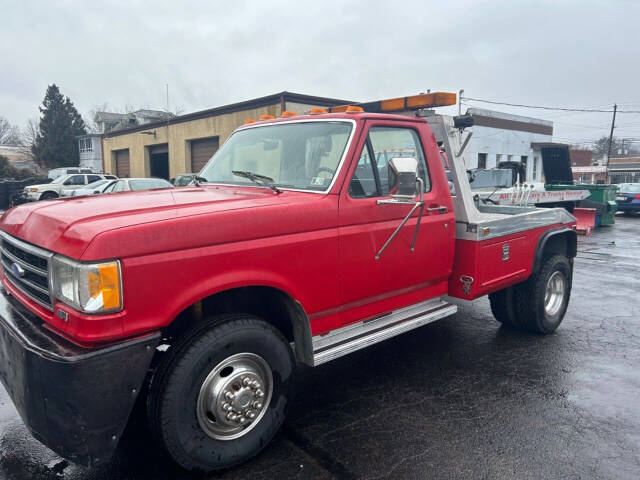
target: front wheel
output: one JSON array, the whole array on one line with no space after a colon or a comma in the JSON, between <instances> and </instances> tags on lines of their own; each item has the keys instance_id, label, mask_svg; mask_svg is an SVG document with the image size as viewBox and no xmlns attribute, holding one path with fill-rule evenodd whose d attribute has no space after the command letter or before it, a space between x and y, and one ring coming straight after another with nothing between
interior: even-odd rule
<instances>
[{"instance_id":1,"label":"front wheel","mask_svg":"<svg viewBox=\"0 0 640 480\"><path fill-rule=\"evenodd\" d=\"M58 194L57 194L54 192L45 192L41 194L39 200L48 200L58 198Z\"/></svg>"},{"instance_id":2,"label":"front wheel","mask_svg":"<svg viewBox=\"0 0 640 480\"><path fill-rule=\"evenodd\" d=\"M244 315L226 315L211 318L172 347L152 378L148 399L148 413L151 429L157 441L179 465L188 470L211 471L232 466L248 460L268 444L281 426L293 396L295 361L289 344L279 331L260 319Z\"/></svg>"}]
</instances>

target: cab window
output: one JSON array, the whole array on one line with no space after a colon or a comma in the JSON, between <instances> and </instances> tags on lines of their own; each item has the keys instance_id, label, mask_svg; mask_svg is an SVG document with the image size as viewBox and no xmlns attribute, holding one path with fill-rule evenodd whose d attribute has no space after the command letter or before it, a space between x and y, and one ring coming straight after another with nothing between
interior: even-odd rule
<instances>
[{"instance_id":1,"label":"cab window","mask_svg":"<svg viewBox=\"0 0 640 480\"><path fill-rule=\"evenodd\" d=\"M352 197L361 198L378 196L378 189L373 166L369 152L368 145L365 145L361 154L355 171L349 186L349 192Z\"/></svg>"},{"instance_id":2,"label":"cab window","mask_svg":"<svg viewBox=\"0 0 640 480\"><path fill-rule=\"evenodd\" d=\"M355 198L365 198L379 196L387 196L394 187L397 181L393 172L389 172L388 163L394 157L415 157L418 161L418 175L424 182L425 192L430 191L431 187L425 158L418 135L413 129L394 127L372 127L369 132L355 171L349 186L349 194Z\"/></svg>"},{"instance_id":3,"label":"cab window","mask_svg":"<svg viewBox=\"0 0 640 480\"><path fill-rule=\"evenodd\" d=\"M399 157L415 157L418 161L418 177L422 179L424 183L424 191L427 192L431 190L431 186L425 158L417 132L409 128L385 127L372 127L369 132L369 137L374 153L376 159L375 163L378 169L382 193L382 196L387 196L390 190L395 184L395 178L389 178L387 164L392 158Z\"/></svg>"}]
</instances>

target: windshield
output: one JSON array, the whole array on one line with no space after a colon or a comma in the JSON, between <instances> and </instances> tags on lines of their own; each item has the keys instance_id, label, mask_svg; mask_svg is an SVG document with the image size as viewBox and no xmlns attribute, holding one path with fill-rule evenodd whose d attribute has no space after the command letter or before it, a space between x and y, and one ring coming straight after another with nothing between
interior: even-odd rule
<instances>
[{"instance_id":1,"label":"windshield","mask_svg":"<svg viewBox=\"0 0 640 480\"><path fill-rule=\"evenodd\" d=\"M244 185L256 185L251 179L233 172L247 172L272 179L277 187L319 191L327 190L332 181L344 152L352 127L350 122L326 121L328 122L310 122L288 123L249 128L234 133L203 169L200 175L210 182L214 183Z\"/></svg>"},{"instance_id":2,"label":"windshield","mask_svg":"<svg viewBox=\"0 0 640 480\"><path fill-rule=\"evenodd\" d=\"M64 182L68 177L70 175L65 174L57 177L49 183L56 184L60 184Z\"/></svg>"},{"instance_id":3,"label":"windshield","mask_svg":"<svg viewBox=\"0 0 640 480\"><path fill-rule=\"evenodd\" d=\"M171 187L172 186L168 181L161 179L149 178L151 179L140 179L130 180L129 183L131 190L139 190L154 189Z\"/></svg>"}]
</instances>

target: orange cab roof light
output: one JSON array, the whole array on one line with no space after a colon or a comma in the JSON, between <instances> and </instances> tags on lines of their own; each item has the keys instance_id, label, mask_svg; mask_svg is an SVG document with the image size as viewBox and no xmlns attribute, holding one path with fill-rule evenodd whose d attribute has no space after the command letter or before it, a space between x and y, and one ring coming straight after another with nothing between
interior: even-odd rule
<instances>
[{"instance_id":1,"label":"orange cab roof light","mask_svg":"<svg viewBox=\"0 0 640 480\"><path fill-rule=\"evenodd\" d=\"M327 109L323 108L319 108L315 107L317 108L312 108L309 110L309 114L314 115L328 113Z\"/></svg>"},{"instance_id":2,"label":"orange cab roof light","mask_svg":"<svg viewBox=\"0 0 640 480\"><path fill-rule=\"evenodd\" d=\"M275 119L275 116L266 114L260 116L260 120L266 120Z\"/></svg>"},{"instance_id":3,"label":"orange cab roof light","mask_svg":"<svg viewBox=\"0 0 640 480\"><path fill-rule=\"evenodd\" d=\"M281 116L284 118L297 116L297 113L296 113L292 111L288 111L286 110L282 112Z\"/></svg>"},{"instance_id":4,"label":"orange cab roof light","mask_svg":"<svg viewBox=\"0 0 640 480\"><path fill-rule=\"evenodd\" d=\"M341 106L337 106L329 107L329 112L332 113L343 113L347 111L347 108L351 105L339 105Z\"/></svg>"},{"instance_id":5,"label":"orange cab roof light","mask_svg":"<svg viewBox=\"0 0 640 480\"><path fill-rule=\"evenodd\" d=\"M358 106L348 105L345 110L346 113L359 113L364 112L364 109L363 108Z\"/></svg>"},{"instance_id":6,"label":"orange cab roof light","mask_svg":"<svg viewBox=\"0 0 640 480\"><path fill-rule=\"evenodd\" d=\"M432 108L452 105L456 105L457 97L456 93L440 92L435 92L431 93L427 93L410 96L361 103L357 106L343 105L329 108L332 113L349 112L354 112L353 108L361 109L366 112L377 113L386 112L384 113L397 112L427 108Z\"/></svg>"},{"instance_id":7,"label":"orange cab roof light","mask_svg":"<svg viewBox=\"0 0 640 480\"><path fill-rule=\"evenodd\" d=\"M244 123L245 125L248 124L256 122L256 120L251 118L246 118L248 119L245 119Z\"/></svg>"}]
</instances>

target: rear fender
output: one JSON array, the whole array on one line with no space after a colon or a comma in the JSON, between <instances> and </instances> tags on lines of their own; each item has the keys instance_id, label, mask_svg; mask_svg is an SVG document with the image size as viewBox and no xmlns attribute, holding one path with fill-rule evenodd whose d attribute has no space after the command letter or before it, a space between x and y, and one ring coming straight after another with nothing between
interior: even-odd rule
<instances>
[{"instance_id":1,"label":"rear fender","mask_svg":"<svg viewBox=\"0 0 640 480\"><path fill-rule=\"evenodd\" d=\"M574 258L577 254L577 236L575 231L568 227L559 227L547 231L541 235L538 241L533 262L532 274L536 273L540 270L546 254L560 254L564 255L568 258Z\"/></svg>"}]
</instances>

